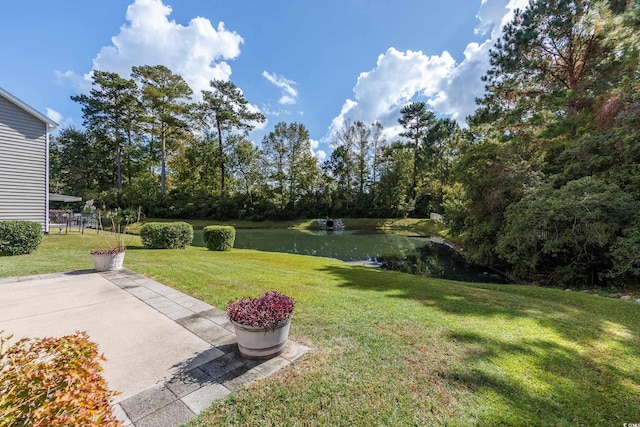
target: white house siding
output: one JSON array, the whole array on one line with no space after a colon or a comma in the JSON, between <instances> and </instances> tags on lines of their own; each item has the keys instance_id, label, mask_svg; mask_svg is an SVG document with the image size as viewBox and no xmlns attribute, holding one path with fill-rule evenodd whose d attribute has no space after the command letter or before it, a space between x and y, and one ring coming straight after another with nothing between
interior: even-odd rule
<instances>
[{"instance_id":1,"label":"white house siding","mask_svg":"<svg viewBox=\"0 0 640 427\"><path fill-rule=\"evenodd\" d=\"M0 221L7 220L28 220L40 223L45 231L48 231L48 193L47 124L0 95Z\"/></svg>"}]
</instances>

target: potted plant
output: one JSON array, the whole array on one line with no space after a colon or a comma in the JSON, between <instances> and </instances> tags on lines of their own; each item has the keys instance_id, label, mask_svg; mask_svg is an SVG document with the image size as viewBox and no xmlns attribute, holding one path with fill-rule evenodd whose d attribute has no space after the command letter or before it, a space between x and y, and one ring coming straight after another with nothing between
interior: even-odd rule
<instances>
[{"instance_id":1,"label":"potted plant","mask_svg":"<svg viewBox=\"0 0 640 427\"><path fill-rule=\"evenodd\" d=\"M227 305L228 316L235 329L239 350L242 356L251 359L267 359L282 353L285 347L288 336L291 318L293 314L295 303L293 298L275 291L267 291L264 295L254 298L242 298L229 301Z\"/></svg>"},{"instance_id":2,"label":"potted plant","mask_svg":"<svg viewBox=\"0 0 640 427\"><path fill-rule=\"evenodd\" d=\"M122 269L127 245L125 241L126 232L126 228L129 223L129 216L123 217L119 210L114 213L108 213L106 216L111 219L111 229L109 233L104 233L106 243L108 247L97 249L92 249L90 252L93 258L94 266L97 271L109 271ZM98 215L98 233L102 228L102 224L101 215ZM124 226L122 223L124 217Z\"/></svg>"}]
</instances>

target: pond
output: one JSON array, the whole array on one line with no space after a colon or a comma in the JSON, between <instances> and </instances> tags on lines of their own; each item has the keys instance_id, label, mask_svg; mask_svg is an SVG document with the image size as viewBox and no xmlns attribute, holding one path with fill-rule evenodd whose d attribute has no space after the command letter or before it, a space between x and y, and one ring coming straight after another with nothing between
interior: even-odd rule
<instances>
[{"instance_id":1,"label":"pond","mask_svg":"<svg viewBox=\"0 0 640 427\"><path fill-rule=\"evenodd\" d=\"M417 237L366 230L324 231L316 230L267 229L236 229L235 248L308 255L334 258L349 262L364 262L368 265L425 276L473 282L503 282L502 278L485 269L468 263L464 257L447 245L434 239L425 237ZM192 246L204 246L202 230L195 230Z\"/></svg>"}]
</instances>

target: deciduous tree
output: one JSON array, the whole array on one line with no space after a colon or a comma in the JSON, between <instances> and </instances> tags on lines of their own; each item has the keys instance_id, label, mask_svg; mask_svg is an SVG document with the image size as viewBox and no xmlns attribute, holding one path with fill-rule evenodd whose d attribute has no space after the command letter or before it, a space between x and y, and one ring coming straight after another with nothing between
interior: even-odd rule
<instances>
[{"instance_id":1,"label":"deciduous tree","mask_svg":"<svg viewBox=\"0 0 640 427\"><path fill-rule=\"evenodd\" d=\"M289 204L294 210L300 198L306 193L312 191L312 186L318 173L317 160L312 156L309 134L304 124L279 122L273 131L264 137L262 144L269 178L276 185L276 192L282 212Z\"/></svg>"}]
</instances>

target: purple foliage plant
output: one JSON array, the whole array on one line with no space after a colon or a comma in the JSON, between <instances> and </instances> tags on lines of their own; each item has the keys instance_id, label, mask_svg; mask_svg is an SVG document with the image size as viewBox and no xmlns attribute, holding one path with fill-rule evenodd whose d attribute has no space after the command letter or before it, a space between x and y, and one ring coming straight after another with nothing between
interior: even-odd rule
<instances>
[{"instance_id":1,"label":"purple foliage plant","mask_svg":"<svg viewBox=\"0 0 640 427\"><path fill-rule=\"evenodd\" d=\"M276 291L267 291L264 295L254 298L242 298L229 301L227 305L227 310L229 318L234 322L247 326L262 327L271 330L275 329L280 323L292 317L295 304L295 300L291 297L287 296Z\"/></svg>"}]
</instances>

